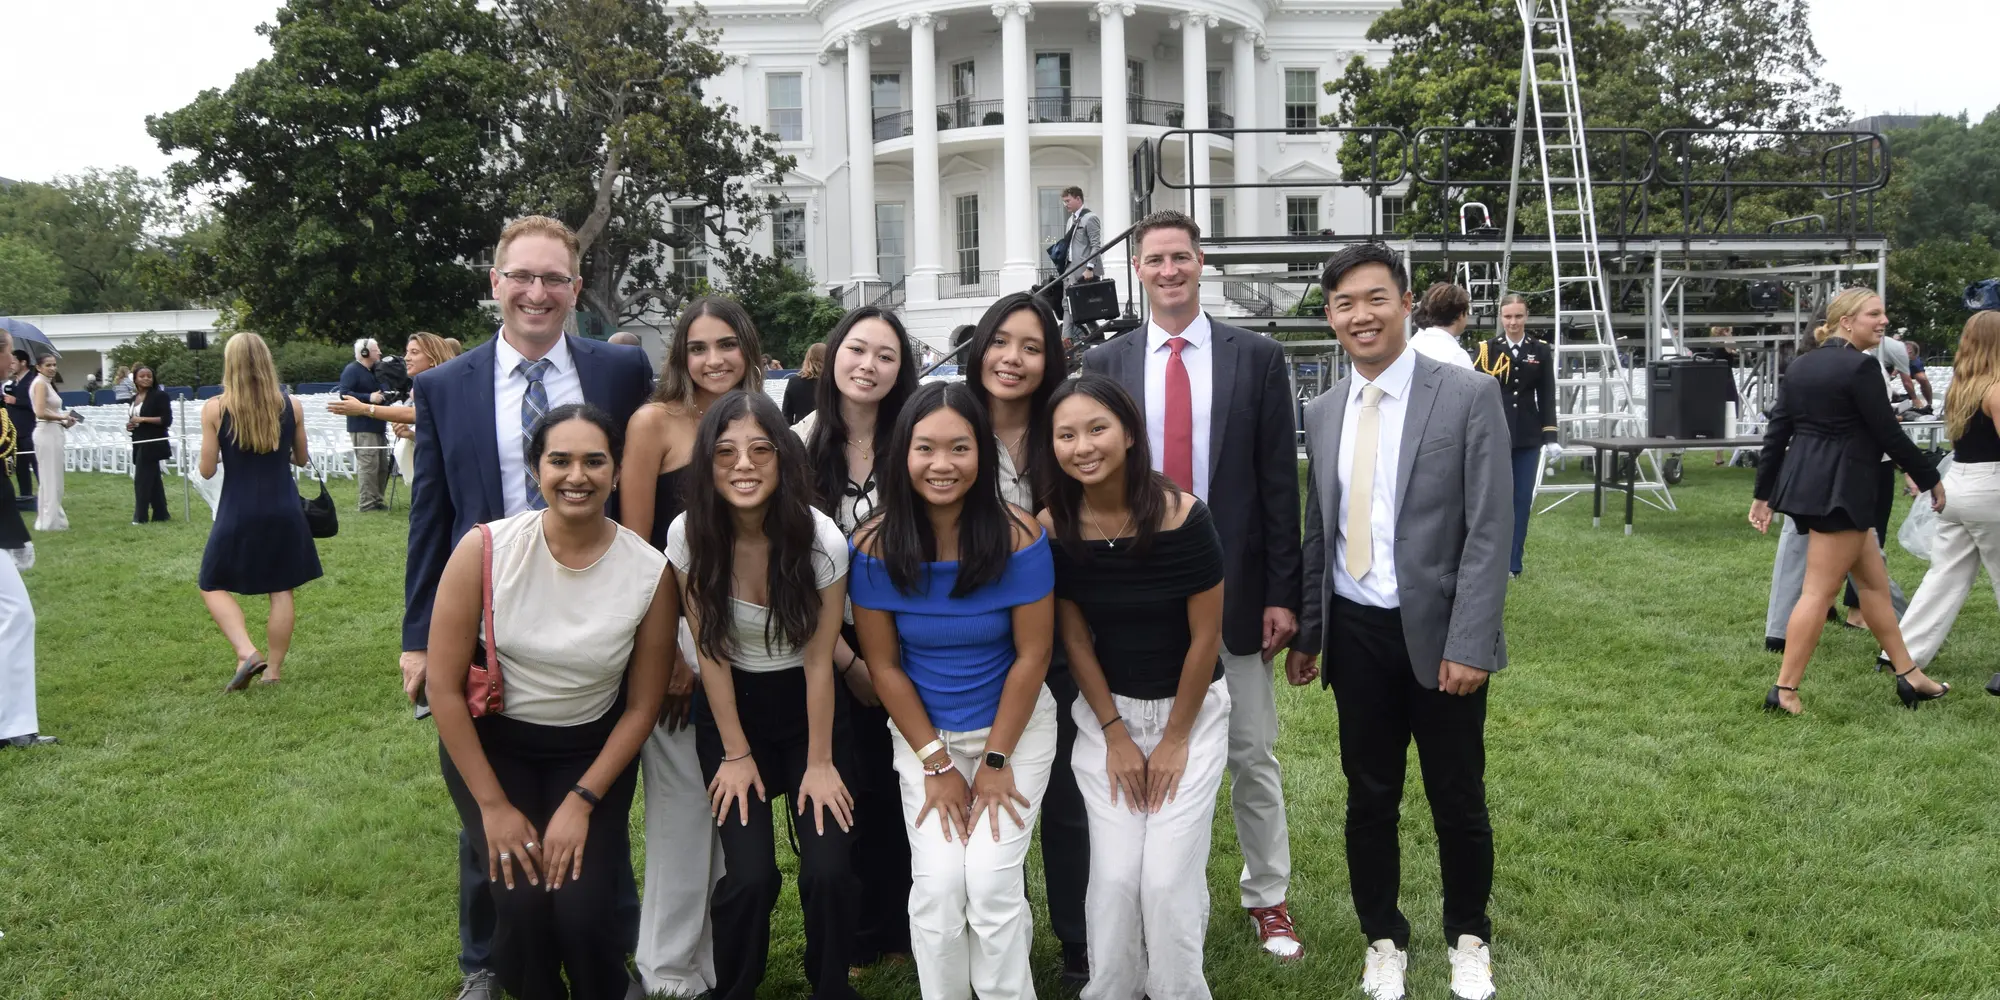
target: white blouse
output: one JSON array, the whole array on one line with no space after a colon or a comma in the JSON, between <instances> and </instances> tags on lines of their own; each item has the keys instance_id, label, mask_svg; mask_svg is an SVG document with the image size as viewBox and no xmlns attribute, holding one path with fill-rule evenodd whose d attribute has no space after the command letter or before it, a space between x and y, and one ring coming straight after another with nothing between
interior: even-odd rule
<instances>
[{"instance_id":1,"label":"white blouse","mask_svg":"<svg viewBox=\"0 0 2000 1000\"><path fill-rule=\"evenodd\" d=\"M545 726L576 726L600 719L615 703L633 652L638 626L651 605L666 564L665 557L634 532L620 526L609 548L590 566L574 570L559 563L546 544L540 511L530 510L492 523L495 638L505 686L505 716Z\"/></svg>"},{"instance_id":2,"label":"white blouse","mask_svg":"<svg viewBox=\"0 0 2000 1000\"><path fill-rule=\"evenodd\" d=\"M755 673L773 672L802 667L803 649L780 641L776 646L767 643L766 628L771 614L768 607L732 598L734 617L730 630L736 651L727 664L733 670ZM832 519L814 507L811 511L815 530L813 561L816 589L823 589L847 575L849 558L846 536ZM686 516L684 512L675 518L669 528L666 543L666 556L678 572L686 573L691 562L686 536Z\"/></svg>"}]
</instances>

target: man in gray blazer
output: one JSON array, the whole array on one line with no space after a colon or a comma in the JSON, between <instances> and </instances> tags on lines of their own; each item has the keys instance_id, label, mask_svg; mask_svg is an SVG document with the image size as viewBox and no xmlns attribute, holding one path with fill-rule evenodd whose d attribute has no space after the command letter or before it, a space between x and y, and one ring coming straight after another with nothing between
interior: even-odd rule
<instances>
[{"instance_id":1,"label":"man in gray blazer","mask_svg":"<svg viewBox=\"0 0 2000 1000\"><path fill-rule=\"evenodd\" d=\"M1271 661L1296 633L1300 591L1296 438L1292 397L1281 346L1270 338L1214 321L1201 312L1199 227L1184 213L1163 210L1140 220L1131 242L1150 311L1149 323L1086 353L1083 367L1117 379L1146 415L1154 468L1209 505L1224 551L1223 665L1232 702L1228 746L1231 800L1244 866L1240 880L1241 898L1266 951L1286 962L1304 956L1286 904L1291 866L1283 789L1275 748L1278 726Z\"/></svg>"},{"instance_id":2,"label":"man in gray blazer","mask_svg":"<svg viewBox=\"0 0 2000 1000\"><path fill-rule=\"evenodd\" d=\"M1285 668L1294 686L1320 676L1315 657L1325 648L1324 684L1336 694L1342 767L1348 782L1345 834L1351 893L1369 947L1360 989L1372 1000L1401 1000L1410 926L1399 909L1398 824L1408 745L1414 736L1437 834L1453 998L1481 1000L1494 996L1488 947L1494 854L1483 781L1486 678L1506 665L1502 624L1513 516L1508 431L1497 381L1473 370L1442 364L1408 347L1406 329L1410 300L1402 259L1380 243L1349 246L1329 260L1321 279L1329 322L1354 367L1351 373L1305 408L1309 479L1305 527L1303 618Z\"/></svg>"}]
</instances>

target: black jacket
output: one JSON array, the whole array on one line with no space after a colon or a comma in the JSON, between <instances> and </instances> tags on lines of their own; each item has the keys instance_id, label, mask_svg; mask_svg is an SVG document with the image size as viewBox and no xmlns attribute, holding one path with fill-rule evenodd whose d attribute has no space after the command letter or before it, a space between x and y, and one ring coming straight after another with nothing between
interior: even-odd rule
<instances>
[{"instance_id":1,"label":"black jacket","mask_svg":"<svg viewBox=\"0 0 2000 1000\"><path fill-rule=\"evenodd\" d=\"M133 442L164 441L173 422L173 399L156 385L147 391L139 407L138 417L163 417L160 424L141 423L130 432ZM151 445L143 449L135 448L134 459L154 458L163 460L169 456L169 449L161 445Z\"/></svg>"},{"instance_id":2,"label":"black jacket","mask_svg":"<svg viewBox=\"0 0 2000 1000\"><path fill-rule=\"evenodd\" d=\"M1843 508L1855 524L1870 525L1882 519L1877 507L1884 452L1925 491L1940 480L1933 463L1902 430L1888 401L1882 367L1873 355L1852 348L1844 338L1831 337L1821 346L1794 359L1782 381L1777 406L1770 412L1756 482L1755 496L1788 515L1819 516Z\"/></svg>"},{"instance_id":3,"label":"black jacket","mask_svg":"<svg viewBox=\"0 0 2000 1000\"><path fill-rule=\"evenodd\" d=\"M1475 360L1475 368L1500 379L1503 403L1513 448L1527 448L1558 442L1556 368L1550 344L1526 335L1518 349L1511 348L1503 334L1480 344Z\"/></svg>"},{"instance_id":4,"label":"black jacket","mask_svg":"<svg viewBox=\"0 0 2000 1000\"><path fill-rule=\"evenodd\" d=\"M818 377L810 378L795 376L786 382L781 407L781 413L788 424L796 424L816 409Z\"/></svg>"}]
</instances>

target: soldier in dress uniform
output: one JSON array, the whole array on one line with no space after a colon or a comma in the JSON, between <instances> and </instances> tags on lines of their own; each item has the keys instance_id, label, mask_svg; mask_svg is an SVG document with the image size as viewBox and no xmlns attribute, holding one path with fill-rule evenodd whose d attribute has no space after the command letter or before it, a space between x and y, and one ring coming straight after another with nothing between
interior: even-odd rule
<instances>
[{"instance_id":1,"label":"soldier in dress uniform","mask_svg":"<svg viewBox=\"0 0 2000 1000\"><path fill-rule=\"evenodd\" d=\"M1511 438L1511 463L1514 486L1514 529L1510 569L1515 577L1523 571L1522 560L1539 463L1559 453L1556 387L1556 364L1550 344L1526 334L1527 305L1522 297L1510 294L1503 300L1500 312L1502 334L1480 344L1474 362L1476 368L1499 379Z\"/></svg>"}]
</instances>

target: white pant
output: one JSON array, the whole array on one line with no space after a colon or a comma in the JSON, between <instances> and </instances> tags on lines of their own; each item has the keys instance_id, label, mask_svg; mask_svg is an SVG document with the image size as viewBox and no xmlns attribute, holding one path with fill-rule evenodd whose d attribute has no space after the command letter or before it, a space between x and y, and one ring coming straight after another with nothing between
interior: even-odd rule
<instances>
[{"instance_id":1,"label":"white pant","mask_svg":"<svg viewBox=\"0 0 2000 1000\"><path fill-rule=\"evenodd\" d=\"M65 531L69 526L66 513L62 508L65 453L65 430L59 422L38 419L32 436L39 478L37 516L34 529L38 531Z\"/></svg>"},{"instance_id":2,"label":"white pant","mask_svg":"<svg viewBox=\"0 0 2000 1000\"><path fill-rule=\"evenodd\" d=\"M714 987L716 979L709 903L713 889L725 870L698 756L692 724L672 734L662 725L655 728L641 750L645 822L645 872L636 965L647 991L681 998L701 995ZM686 663L695 664L686 619L681 620L681 649Z\"/></svg>"},{"instance_id":3,"label":"white pant","mask_svg":"<svg viewBox=\"0 0 2000 1000\"><path fill-rule=\"evenodd\" d=\"M1902 621L1902 631L1915 665L1927 666L1937 653L1971 591L1981 564L1985 566L1990 583L2000 592L2000 463L1954 464L1943 476L1948 505L1940 512L1931 551L1931 563Z\"/></svg>"},{"instance_id":4,"label":"white pant","mask_svg":"<svg viewBox=\"0 0 2000 1000\"><path fill-rule=\"evenodd\" d=\"M1211 903L1205 873L1211 844L1214 810L1227 755L1230 702L1226 681L1218 680L1208 688L1190 734L1186 765L1176 796L1156 813L1132 812L1123 794L1114 806L1106 763L1107 743L1097 718L1085 700L1078 697L1073 710L1078 728L1071 762L1089 816L1091 852L1086 911L1091 976L1082 1000L1210 1000L1203 972L1203 953ZM1150 756L1161 741L1176 699L1142 700L1115 695L1116 712L1139 749Z\"/></svg>"},{"instance_id":5,"label":"white pant","mask_svg":"<svg viewBox=\"0 0 2000 1000\"><path fill-rule=\"evenodd\" d=\"M12 551L0 550L0 740L38 733L34 663L35 615Z\"/></svg>"},{"instance_id":6,"label":"white pant","mask_svg":"<svg viewBox=\"0 0 2000 1000\"><path fill-rule=\"evenodd\" d=\"M1278 725L1272 665L1258 654L1236 655L1225 650L1221 653L1230 699L1228 758L1233 815L1244 864L1240 878L1241 905L1246 908L1271 907L1286 900L1291 866L1285 805L1280 766L1275 754Z\"/></svg>"},{"instance_id":7,"label":"white pant","mask_svg":"<svg viewBox=\"0 0 2000 1000\"><path fill-rule=\"evenodd\" d=\"M1025 892L1024 866L1057 748L1057 725L1054 699L1044 686L1009 763L1017 790L1031 802L1026 808L1015 805L1025 825L1018 827L1004 810L999 819L1000 840L993 840L991 817L980 816L967 843L943 837L940 818L933 813L920 828L914 823L925 802L923 764L891 721L901 796L911 849L913 882L909 902L912 950L925 1000L1035 1000L1029 959L1033 933L1032 916ZM981 763L990 727L972 731L940 734L959 772L970 782Z\"/></svg>"}]
</instances>

